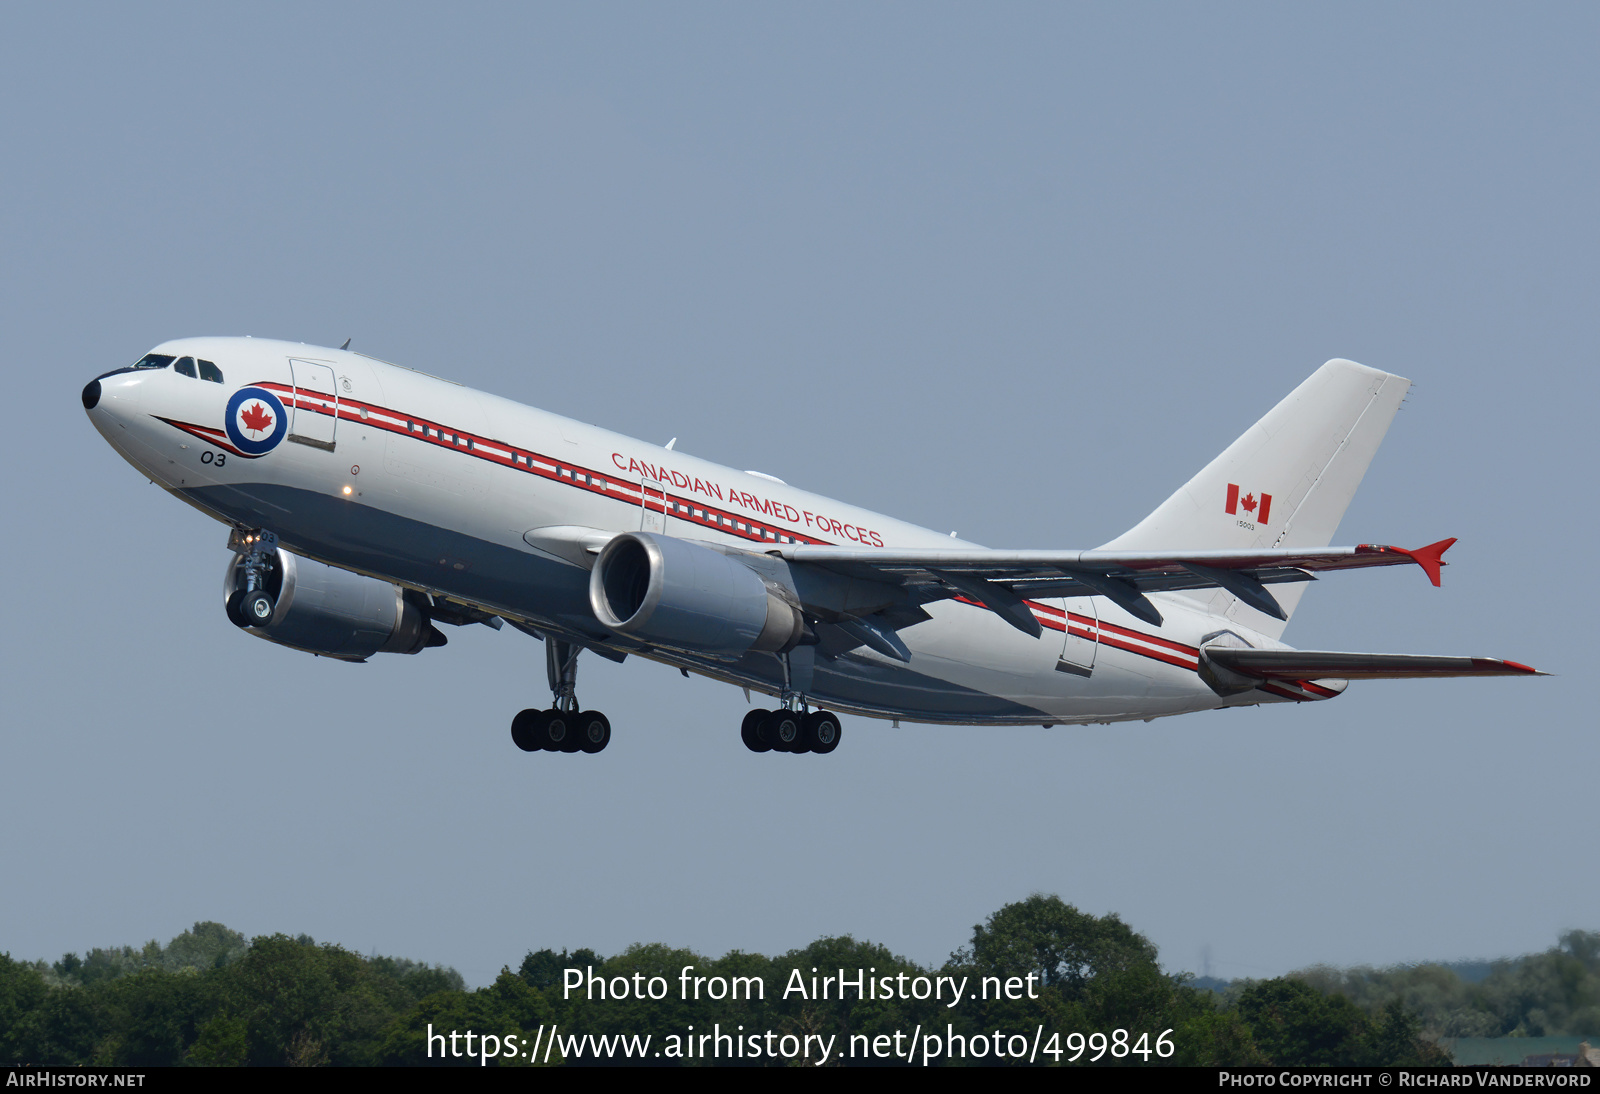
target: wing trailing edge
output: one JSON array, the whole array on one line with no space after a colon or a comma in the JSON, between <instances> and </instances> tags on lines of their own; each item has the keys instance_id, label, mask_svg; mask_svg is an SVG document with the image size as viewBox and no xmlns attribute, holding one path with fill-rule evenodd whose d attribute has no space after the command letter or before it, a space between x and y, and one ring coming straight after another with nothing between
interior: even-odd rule
<instances>
[{"instance_id":1,"label":"wing trailing edge","mask_svg":"<svg viewBox=\"0 0 1600 1094\"><path fill-rule=\"evenodd\" d=\"M1415 550L1373 543L1344 547L1169 551L936 549L868 548L798 545L770 551L792 563L818 567L849 577L907 588L919 604L962 596L982 604L1018 628L1037 637L1033 618L1023 602L1032 597L1106 596L1134 616L1159 627L1163 618L1147 594L1221 588L1266 615L1284 621L1288 614L1265 586L1314 580L1318 572L1416 563L1437 587L1445 551L1457 541L1452 537Z\"/></svg>"}]
</instances>

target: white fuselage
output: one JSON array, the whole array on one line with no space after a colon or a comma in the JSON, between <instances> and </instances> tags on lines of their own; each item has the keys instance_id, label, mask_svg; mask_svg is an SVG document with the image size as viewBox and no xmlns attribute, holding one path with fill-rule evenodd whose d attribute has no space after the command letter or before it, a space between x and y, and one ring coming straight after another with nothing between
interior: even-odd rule
<instances>
[{"instance_id":1,"label":"white fuselage","mask_svg":"<svg viewBox=\"0 0 1600 1094\"><path fill-rule=\"evenodd\" d=\"M213 361L225 378L219 384L165 370L123 372L105 377L90 418L117 451L157 483L228 525L270 529L294 553L463 603L592 645L613 645L589 606L587 559L552 549L539 530L578 527L612 533L645 530L757 552L793 543L948 549L975 545L782 484L347 351L261 339L197 338L165 343L156 352ZM1179 594L1156 594L1164 625L1143 623L1102 597L1030 601L1043 636L1032 638L981 606L950 599L925 605L930 619L899 632L913 656L907 665L863 647L818 663L809 699L838 709L917 721L974 724L1094 722L1161 716L1223 706L1319 698L1317 693L1255 691L1219 698L1196 674L1197 648L1221 631L1234 631L1256 646L1281 645ZM275 393L290 418L286 437L259 456L240 451L223 428L231 396L246 385ZM782 688L782 664L770 653L725 660L617 641L615 647L774 695Z\"/></svg>"}]
</instances>

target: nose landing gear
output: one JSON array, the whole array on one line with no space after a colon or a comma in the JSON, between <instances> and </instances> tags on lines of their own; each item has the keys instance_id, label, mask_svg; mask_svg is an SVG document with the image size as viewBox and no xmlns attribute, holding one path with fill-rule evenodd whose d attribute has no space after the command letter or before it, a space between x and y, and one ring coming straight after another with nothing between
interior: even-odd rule
<instances>
[{"instance_id":1,"label":"nose landing gear","mask_svg":"<svg viewBox=\"0 0 1600 1094\"><path fill-rule=\"evenodd\" d=\"M225 602L228 619L241 628L264 627L271 622L276 610L275 598L269 588L272 566L276 559L278 540L276 534L266 530L251 531L235 528L230 536L228 547L243 556L241 562L245 580L243 586L230 594Z\"/></svg>"}]
</instances>

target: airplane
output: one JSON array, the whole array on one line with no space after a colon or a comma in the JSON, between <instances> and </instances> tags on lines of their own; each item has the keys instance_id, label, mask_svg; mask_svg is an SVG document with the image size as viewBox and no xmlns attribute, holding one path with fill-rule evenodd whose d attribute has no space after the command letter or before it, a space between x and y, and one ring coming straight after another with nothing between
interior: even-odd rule
<instances>
[{"instance_id":1,"label":"airplane","mask_svg":"<svg viewBox=\"0 0 1600 1094\"><path fill-rule=\"evenodd\" d=\"M1228 707L1330 700L1356 679L1545 675L1526 665L1494 658L1295 650L1279 640L1308 583L1336 570L1417 564L1436 587L1451 538L1413 549L1385 545L1328 546L1411 381L1340 358L1327 362L1135 527L1094 550L994 550L806 492L769 475L721 465L523 405L351 350L240 336L173 340L87 384L81 398L92 424L118 453L153 482L230 528L223 603L228 620L251 635L314 654L358 663L377 653L415 654L447 643L437 624L511 626L543 641L552 705L516 714L510 735L521 750L598 753L610 743L610 719L576 700L576 662L583 651L617 662L639 656L777 699L745 715L740 738L752 752L832 753L843 738L838 711L884 720L985 726L1111 723Z\"/></svg>"}]
</instances>

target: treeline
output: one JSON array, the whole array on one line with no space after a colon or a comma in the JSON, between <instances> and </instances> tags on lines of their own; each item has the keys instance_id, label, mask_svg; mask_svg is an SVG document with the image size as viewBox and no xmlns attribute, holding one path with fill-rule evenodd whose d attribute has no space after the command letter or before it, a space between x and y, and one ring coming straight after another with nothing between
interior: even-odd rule
<instances>
[{"instance_id":1,"label":"treeline","mask_svg":"<svg viewBox=\"0 0 1600 1094\"><path fill-rule=\"evenodd\" d=\"M390 1028L429 997L463 993L464 981L454 970L393 958L360 956L306 937L269 936L249 941L218 923L199 923L163 948L153 941L141 949L92 949L83 959L72 953L53 963L22 963L0 954L0 1061L11 1064L164 1066L364 1064L378 1062L375 1049Z\"/></svg>"},{"instance_id":2,"label":"treeline","mask_svg":"<svg viewBox=\"0 0 1600 1094\"><path fill-rule=\"evenodd\" d=\"M531 1065L626 1062L625 1048L648 1063L778 1065L817 1060L826 1044L833 1064L932 1062L960 1066L1039 1064L1163 1064L1384 1065L1449 1063L1447 1055L1424 1033L1425 1016L1402 995L1368 984L1348 995L1345 984L1286 977L1209 992L1160 971L1155 947L1115 916L1089 916L1052 897L1038 895L996 911L941 968L921 967L874 943L827 937L778 957L733 952L716 959L660 945L635 946L605 959L588 950L532 952L485 988L468 992L455 970L398 959L362 956L309 939L276 935L249 940L219 924L200 923L165 946L96 951L30 964L0 956L0 1062L41 1065ZM567 969L583 969L584 987L569 992Z\"/></svg>"},{"instance_id":3,"label":"treeline","mask_svg":"<svg viewBox=\"0 0 1600 1094\"><path fill-rule=\"evenodd\" d=\"M1574 930L1562 934L1558 946L1545 953L1490 963L1486 977L1469 979L1446 965L1420 965L1388 969L1358 968L1343 970L1321 966L1290 974L1323 992L1343 995L1370 1012L1395 999L1421 1020L1425 1035L1431 1038L1585 1036L1600 1036L1600 933Z\"/></svg>"}]
</instances>

